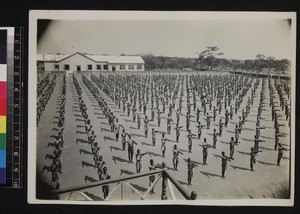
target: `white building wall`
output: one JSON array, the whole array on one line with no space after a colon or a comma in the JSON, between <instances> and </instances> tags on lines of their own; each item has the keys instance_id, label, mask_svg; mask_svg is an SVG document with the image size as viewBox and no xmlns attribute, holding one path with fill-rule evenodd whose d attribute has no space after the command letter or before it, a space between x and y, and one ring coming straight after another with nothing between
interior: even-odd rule
<instances>
[{"instance_id":1,"label":"white building wall","mask_svg":"<svg viewBox=\"0 0 300 214\"><path fill-rule=\"evenodd\" d=\"M54 67L54 63L52 62L44 62L44 67L45 71L54 71L55 70Z\"/></svg>"},{"instance_id":2,"label":"white building wall","mask_svg":"<svg viewBox=\"0 0 300 214\"><path fill-rule=\"evenodd\" d=\"M59 65L59 71L64 71L65 69L65 65L68 64L69 66L69 72L72 72L77 71L77 65L81 65L81 71L87 71L88 69L88 65L91 64L92 66L92 71L97 71L97 65L101 65L101 71L105 70L104 69L104 65L108 65L108 71L112 71L114 66L116 70L121 72L124 71L144 71L144 64L123 64L113 63L113 64L105 62L96 62L80 54L75 54L65 59L60 62L55 63L53 62L45 62L44 65L45 71L58 71L55 69L55 65ZM125 65L125 69L124 70L122 69L121 71L121 65ZM129 65L133 65L133 69L129 69ZM141 69L138 69L138 65L141 65Z\"/></svg>"},{"instance_id":3,"label":"white building wall","mask_svg":"<svg viewBox=\"0 0 300 214\"><path fill-rule=\"evenodd\" d=\"M140 64L142 68L140 69L138 69L138 64L130 64L131 65L133 65L133 69L129 69L129 65L129 64L122 64L123 65L125 65L125 69L123 70L121 70L121 65L121 64L109 64L108 63L109 71L112 71L113 67L115 67L117 72L121 71L119 72L125 71L123 72L128 71L144 71L144 64Z\"/></svg>"},{"instance_id":4,"label":"white building wall","mask_svg":"<svg viewBox=\"0 0 300 214\"><path fill-rule=\"evenodd\" d=\"M69 70L73 72L73 71L77 71L77 65L81 66L81 71L87 71L88 64L91 64L92 66L92 70L96 70L96 63L93 61L79 54L76 54L70 57L65 59L58 63L60 68L60 70L65 70L65 65L68 64L70 68Z\"/></svg>"}]
</instances>

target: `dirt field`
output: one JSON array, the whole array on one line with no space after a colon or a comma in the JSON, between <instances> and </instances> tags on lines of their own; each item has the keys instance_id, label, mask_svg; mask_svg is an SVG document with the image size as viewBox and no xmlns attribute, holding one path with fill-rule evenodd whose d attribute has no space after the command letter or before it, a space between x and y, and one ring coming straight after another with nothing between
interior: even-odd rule
<instances>
[{"instance_id":1,"label":"dirt field","mask_svg":"<svg viewBox=\"0 0 300 214\"><path fill-rule=\"evenodd\" d=\"M169 171L188 192L196 191L199 199L217 199L282 198L289 194L290 151L286 151L281 162L281 167L276 166L278 152L274 150L274 133L273 122L271 118L271 108L269 108L269 92L267 87L266 109L262 113L263 120L260 125L266 127L261 133L261 139L266 141L259 144L262 152L257 155L257 161L254 167L254 172L250 172L250 148L254 145L255 126L259 97L255 97L254 103L248 116L240 136L240 144L235 147L234 160L228 162L225 179L221 179L221 162L220 155L223 150L229 157L229 142L234 133L234 128L238 121L238 116L242 113L234 114L233 119L229 121L228 127L224 127L223 135L218 137L217 148L208 149L207 165L202 165L202 145L204 136L208 139L208 143L212 145L212 136L213 128L218 129L218 122L220 118L224 121L224 107L221 116L217 115L216 122L212 121L210 129L203 129L201 140L193 139L193 148L192 153L188 153L186 132L182 130L178 146L184 154L179 156L178 172L173 170L172 157L172 149L175 142L175 123L172 123L172 129L171 134L165 136L170 139L167 143L166 157L162 159L160 141L161 135L157 135L156 146L152 146L151 133L152 128L166 132L166 124L167 112L161 115L162 119L161 126L157 128L157 118L150 122L148 138L144 137L143 121L140 130L137 129L137 124L132 122L132 116L129 117L111 101L108 97L103 94L111 109L118 118L127 131L133 133L136 141L135 152L139 149L143 152L150 152L142 158L142 172L148 171L149 160L154 159L155 163L166 163ZM78 97L71 77L67 77L67 88L64 139L65 143L62 154L63 164L60 180L62 188L78 185L98 180L97 170L95 169L91 147L88 143L78 103ZM122 151L121 141L115 141L115 134L110 131L110 127L107 121L92 94L82 81L81 75L76 75L79 83L83 90L83 97L88 109L88 114L97 136L96 141L100 144L101 152L108 168L108 172L112 178L116 178L136 173L134 156L133 163L129 163L127 151ZM55 126L53 118L56 114L57 99L62 82L62 74L57 79L57 84L46 108L42 115L37 132L37 179L51 185L51 172L40 173L43 166L50 166L53 160L44 158L48 154L52 154L54 148L46 146L55 139L49 137L56 133L51 129ZM277 121L286 125L279 130L286 135L280 141L286 148L290 148L290 130L284 116ZM194 169L193 186L187 186L187 166L186 161L189 157L199 165ZM148 189L148 175L147 177L129 181L136 189L143 193ZM82 191L94 200L103 200L103 194L100 186ZM133 192L129 187L124 186L124 199L129 200L140 199L139 195ZM160 199L161 193L161 180L155 187L156 194L149 195L148 199ZM111 200L119 200L121 194L119 189L111 195ZM197 134L196 121L192 117L191 126L192 133ZM245 108L247 98L251 92L250 88L240 108ZM201 111L200 119L202 124L207 124ZM181 116L180 120L185 129L185 117ZM177 199L183 198L176 189L175 191ZM184 99L182 112L186 112L186 104ZM262 80L256 93L260 93ZM176 121L176 116L173 110L173 121ZM279 115L284 115L280 108ZM115 184L111 184L110 189L112 190ZM149 118L150 111L146 110ZM278 94L274 100L278 101ZM192 116L196 114L192 109ZM212 105L216 105L215 99ZM61 196L62 200L66 195ZM208 111L211 115L213 111ZM179 104L177 99L176 106Z\"/></svg>"}]
</instances>

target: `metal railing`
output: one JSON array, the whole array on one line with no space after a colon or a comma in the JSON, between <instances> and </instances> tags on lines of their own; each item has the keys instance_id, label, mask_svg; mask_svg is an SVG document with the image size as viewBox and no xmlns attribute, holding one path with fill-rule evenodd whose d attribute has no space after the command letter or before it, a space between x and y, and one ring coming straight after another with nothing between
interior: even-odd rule
<instances>
[{"instance_id":1,"label":"metal railing","mask_svg":"<svg viewBox=\"0 0 300 214\"><path fill-rule=\"evenodd\" d=\"M118 178L114 178L106 180L93 182L76 186L69 187L53 191L52 194L53 198L57 198L57 196L62 194L69 193L67 197L63 200L70 200L71 195L78 195L82 196L85 200L90 201L94 200L81 191L82 190L94 187L98 187L115 183L117 184L108 195L105 200L110 200L114 192L119 188L121 189L121 200L124 200L124 185L128 186L131 190L139 195L141 200L148 200L147 196L161 178L162 180L162 187L161 200L168 200L167 192L167 188L169 188L170 195L172 200L177 200L175 195L174 190L171 184L173 184L176 188L186 200L194 200L197 198L197 194L194 190L190 193L167 171L165 163L162 163L162 169L126 176ZM147 176L158 175L151 185L144 194L143 194L128 182L127 181L134 179L146 177Z\"/></svg>"}]
</instances>

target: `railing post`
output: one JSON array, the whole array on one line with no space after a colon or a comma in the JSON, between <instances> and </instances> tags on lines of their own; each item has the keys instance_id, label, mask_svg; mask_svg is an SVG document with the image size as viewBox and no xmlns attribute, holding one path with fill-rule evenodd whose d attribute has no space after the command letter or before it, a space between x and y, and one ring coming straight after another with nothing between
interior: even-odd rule
<instances>
[{"instance_id":1,"label":"railing post","mask_svg":"<svg viewBox=\"0 0 300 214\"><path fill-rule=\"evenodd\" d=\"M192 190L190 199L192 200L196 200L197 198L197 194L194 190L193 192Z\"/></svg>"},{"instance_id":2,"label":"railing post","mask_svg":"<svg viewBox=\"0 0 300 214\"><path fill-rule=\"evenodd\" d=\"M123 181L122 183L121 181L121 200L124 200L124 186L123 188L124 184Z\"/></svg>"},{"instance_id":3,"label":"railing post","mask_svg":"<svg viewBox=\"0 0 300 214\"><path fill-rule=\"evenodd\" d=\"M162 170L163 168L162 177L162 191L161 200L168 200L168 198L166 194L167 190L167 176L164 170L165 170L166 165L163 161L162 164Z\"/></svg>"}]
</instances>

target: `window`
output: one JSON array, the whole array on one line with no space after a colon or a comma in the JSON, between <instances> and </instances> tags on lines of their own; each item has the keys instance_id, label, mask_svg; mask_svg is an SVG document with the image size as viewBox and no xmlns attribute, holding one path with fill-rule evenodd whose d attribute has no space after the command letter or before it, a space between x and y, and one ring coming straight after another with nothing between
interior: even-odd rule
<instances>
[{"instance_id":1,"label":"window","mask_svg":"<svg viewBox=\"0 0 300 214\"><path fill-rule=\"evenodd\" d=\"M59 70L59 64L55 64L55 66L54 64L55 70Z\"/></svg>"},{"instance_id":2,"label":"window","mask_svg":"<svg viewBox=\"0 0 300 214\"><path fill-rule=\"evenodd\" d=\"M90 64L88 64L88 70L92 70L92 65Z\"/></svg>"},{"instance_id":3,"label":"window","mask_svg":"<svg viewBox=\"0 0 300 214\"><path fill-rule=\"evenodd\" d=\"M120 70L125 70L125 65L120 65Z\"/></svg>"},{"instance_id":4,"label":"window","mask_svg":"<svg viewBox=\"0 0 300 214\"><path fill-rule=\"evenodd\" d=\"M134 65L128 65L128 69L131 70L133 70L134 69Z\"/></svg>"},{"instance_id":5,"label":"window","mask_svg":"<svg viewBox=\"0 0 300 214\"><path fill-rule=\"evenodd\" d=\"M108 65L103 65L103 69L106 70L108 70Z\"/></svg>"},{"instance_id":6,"label":"window","mask_svg":"<svg viewBox=\"0 0 300 214\"><path fill-rule=\"evenodd\" d=\"M69 64L65 64L64 66L64 70L70 70L70 68Z\"/></svg>"},{"instance_id":7,"label":"window","mask_svg":"<svg viewBox=\"0 0 300 214\"><path fill-rule=\"evenodd\" d=\"M97 66L97 70L101 70L101 65L99 63Z\"/></svg>"},{"instance_id":8,"label":"window","mask_svg":"<svg viewBox=\"0 0 300 214\"><path fill-rule=\"evenodd\" d=\"M137 68L139 70L143 69L142 68L142 65L138 65Z\"/></svg>"}]
</instances>

